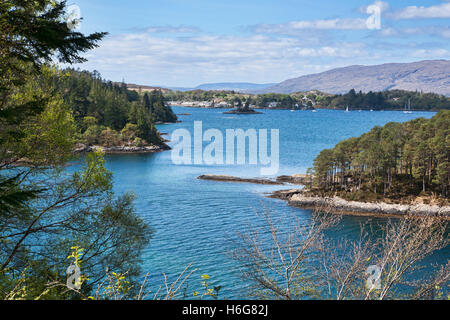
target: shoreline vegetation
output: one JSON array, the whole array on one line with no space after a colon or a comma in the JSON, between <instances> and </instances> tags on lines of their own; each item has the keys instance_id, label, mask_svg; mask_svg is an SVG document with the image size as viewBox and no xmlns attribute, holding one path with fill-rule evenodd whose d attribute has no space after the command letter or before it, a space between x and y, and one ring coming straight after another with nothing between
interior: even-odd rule
<instances>
[{"instance_id":1,"label":"shoreline vegetation","mask_svg":"<svg viewBox=\"0 0 450 320\"><path fill-rule=\"evenodd\" d=\"M198 108L213 108L222 109L239 108L240 106L247 105L252 109L306 110L324 109L339 110L360 111L433 111L446 110L450 109L450 97L431 93L426 93L414 91L394 90L378 92L367 92L369 93L357 92L353 89L347 93L336 95L326 93L316 90L304 92L298 92L290 94L277 94L273 93L263 94L255 94L241 93L233 91L206 91L198 90L183 92L175 91L167 91L164 95L165 101L172 106L180 106Z\"/></svg>"},{"instance_id":2,"label":"shoreline vegetation","mask_svg":"<svg viewBox=\"0 0 450 320\"><path fill-rule=\"evenodd\" d=\"M80 145L75 148L74 153L77 154L88 153L93 152L97 152L99 151L105 154L126 154L135 153L139 154L150 153L154 153L166 151L171 149L167 144L163 144L161 145L152 145L137 147L139 146L114 146L110 147L98 146L94 146Z\"/></svg>"},{"instance_id":3,"label":"shoreline vegetation","mask_svg":"<svg viewBox=\"0 0 450 320\"><path fill-rule=\"evenodd\" d=\"M450 206L442 206L434 204L426 204L420 202L421 198L416 198L411 204L389 203L381 201L373 202L349 201L337 196L331 197L317 196L309 190L302 190L295 189L291 190L281 190L273 193L268 197L287 201L290 206L299 208L316 210L321 208L325 208L331 212L336 214L369 216L378 217L407 216L414 216L421 217L423 216L450 219Z\"/></svg>"},{"instance_id":4,"label":"shoreline vegetation","mask_svg":"<svg viewBox=\"0 0 450 320\"><path fill-rule=\"evenodd\" d=\"M376 201L350 201L336 195L322 196L315 190L306 188L312 183L313 179L312 175L302 174L298 174L290 176L280 176L274 179L258 178L243 178L225 175L218 175L208 174L197 177L201 180L234 183L243 183L267 185L303 185L306 189L300 189L280 190L272 193L267 197L287 201L290 206L299 208L315 210L319 208L325 208L329 211L336 214L357 215L380 217L405 216L419 216L438 217L450 219L450 205L444 205L437 199L432 200L425 197L418 197L409 199L409 201L397 202L387 199Z\"/></svg>"},{"instance_id":5,"label":"shoreline vegetation","mask_svg":"<svg viewBox=\"0 0 450 320\"><path fill-rule=\"evenodd\" d=\"M389 123L382 127L376 127L360 137L341 141L332 149L323 150L315 159L310 177L295 183L307 186L304 190L278 191L270 197L286 200L290 205L307 208L322 207L334 207L334 211L379 215L404 215L450 216L449 190L450 182L450 150L449 146L450 128L450 111L442 110L430 119L417 119L404 123ZM245 179L216 176L208 176L208 180L236 182L251 182L256 179ZM290 183L289 176L283 180ZM280 176L276 181L281 182Z\"/></svg>"},{"instance_id":6,"label":"shoreline vegetation","mask_svg":"<svg viewBox=\"0 0 450 320\"><path fill-rule=\"evenodd\" d=\"M115 83L102 79L98 72L82 71L71 69L57 70L51 78L55 88L72 111L77 131L75 153L86 152L101 150L108 154L133 153L146 153L163 151L170 149L155 126L159 124L169 124L179 122L177 117L169 106L165 103L162 92L158 90L139 92L128 89L126 84Z\"/></svg>"}]
</instances>

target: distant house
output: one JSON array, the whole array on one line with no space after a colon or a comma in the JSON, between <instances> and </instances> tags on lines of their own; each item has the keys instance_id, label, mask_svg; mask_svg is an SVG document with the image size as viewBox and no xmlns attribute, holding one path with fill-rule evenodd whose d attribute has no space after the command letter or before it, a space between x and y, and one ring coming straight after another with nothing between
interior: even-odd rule
<instances>
[{"instance_id":1,"label":"distant house","mask_svg":"<svg viewBox=\"0 0 450 320\"><path fill-rule=\"evenodd\" d=\"M223 101L218 103L215 105L219 108L228 108L229 106L230 105L226 102Z\"/></svg>"},{"instance_id":2,"label":"distant house","mask_svg":"<svg viewBox=\"0 0 450 320\"><path fill-rule=\"evenodd\" d=\"M278 102L273 102L269 103L269 108L276 108L278 106Z\"/></svg>"},{"instance_id":3,"label":"distant house","mask_svg":"<svg viewBox=\"0 0 450 320\"><path fill-rule=\"evenodd\" d=\"M201 102L197 105L200 107L207 107L207 108L212 106L212 103L208 101L204 101L202 102Z\"/></svg>"}]
</instances>

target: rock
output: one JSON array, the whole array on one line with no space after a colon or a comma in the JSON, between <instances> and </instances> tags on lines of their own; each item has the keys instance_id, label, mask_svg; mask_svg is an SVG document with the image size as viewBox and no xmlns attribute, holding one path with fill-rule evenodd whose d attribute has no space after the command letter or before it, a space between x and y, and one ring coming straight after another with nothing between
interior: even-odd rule
<instances>
[{"instance_id":1,"label":"rock","mask_svg":"<svg viewBox=\"0 0 450 320\"><path fill-rule=\"evenodd\" d=\"M292 189L290 190L283 190L277 191L273 193L268 197L278 199L289 201L293 195L297 194L301 192L301 190L296 189Z\"/></svg>"},{"instance_id":2,"label":"rock","mask_svg":"<svg viewBox=\"0 0 450 320\"><path fill-rule=\"evenodd\" d=\"M296 174L298 175L286 176L280 176L276 178L276 180L265 179L259 178L242 178L224 175L203 175L197 178L203 180L211 180L225 182L238 182L258 184L279 185L283 185L287 183L291 184L300 185L308 185L311 181L311 176L304 174Z\"/></svg>"},{"instance_id":3,"label":"rock","mask_svg":"<svg viewBox=\"0 0 450 320\"><path fill-rule=\"evenodd\" d=\"M252 109L245 110L243 109L236 109L226 112L223 113L225 114L242 114L246 115L255 114L263 114L260 112L258 112Z\"/></svg>"},{"instance_id":4,"label":"rock","mask_svg":"<svg viewBox=\"0 0 450 320\"><path fill-rule=\"evenodd\" d=\"M74 153L81 153L92 152L92 148L87 145L83 144L78 144L75 146Z\"/></svg>"},{"instance_id":5,"label":"rock","mask_svg":"<svg viewBox=\"0 0 450 320\"><path fill-rule=\"evenodd\" d=\"M198 177L198 179L203 180L207 180L223 182L247 183L257 184L272 185L282 185L283 183L267 179L260 179L244 178L240 178L231 176L221 175L203 175Z\"/></svg>"},{"instance_id":6,"label":"rock","mask_svg":"<svg viewBox=\"0 0 450 320\"><path fill-rule=\"evenodd\" d=\"M277 181L285 183L295 184L302 185L307 185L311 183L312 181L312 176L304 174L294 174L296 175L288 176L281 176L277 177Z\"/></svg>"},{"instance_id":7,"label":"rock","mask_svg":"<svg viewBox=\"0 0 450 320\"><path fill-rule=\"evenodd\" d=\"M378 203L374 203L350 201L345 200L339 197L322 197L306 196L301 191L292 195L288 200L289 205L306 208L326 208L333 212L344 213L355 213L390 216L394 215L399 216L413 215L420 216L450 217L450 206L441 206L421 204L409 205Z\"/></svg>"},{"instance_id":8,"label":"rock","mask_svg":"<svg viewBox=\"0 0 450 320\"><path fill-rule=\"evenodd\" d=\"M134 146L115 146L111 147L97 146L87 146L79 143L74 151L76 153L84 153L96 151L101 151L107 154L115 154L138 153L150 153L159 152L167 150L170 150L170 147L168 145L164 144L160 146L153 145L140 147Z\"/></svg>"}]
</instances>

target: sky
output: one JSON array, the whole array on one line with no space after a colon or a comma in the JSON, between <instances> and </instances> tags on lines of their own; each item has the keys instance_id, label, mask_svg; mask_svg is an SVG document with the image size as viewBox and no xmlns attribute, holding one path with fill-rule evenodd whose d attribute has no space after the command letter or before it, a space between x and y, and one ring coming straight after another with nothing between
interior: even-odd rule
<instances>
[{"instance_id":1,"label":"sky","mask_svg":"<svg viewBox=\"0 0 450 320\"><path fill-rule=\"evenodd\" d=\"M86 54L87 62L73 67L99 72L108 80L167 87L194 87L202 83L233 82L276 83L303 75L322 72L330 69L352 65L371 65L395 62L408 62L437 59L450 59L450 0L390 0L386 1L344 0L175 0L67 0L68 6L78 6L82 19L77 30L84 33L103 31L109 33L97 48Z\"/></svg>"}]
</instances>

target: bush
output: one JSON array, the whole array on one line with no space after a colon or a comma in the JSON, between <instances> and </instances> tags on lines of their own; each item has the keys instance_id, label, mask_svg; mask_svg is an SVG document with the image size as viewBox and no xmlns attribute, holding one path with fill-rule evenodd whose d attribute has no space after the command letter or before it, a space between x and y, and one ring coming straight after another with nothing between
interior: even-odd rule
<instances>
[{"instance_id":1,"label":"bush","mask_svg":"<svg viewBox=\"0 0 450 320\"><path fill-rule=\"evenodd\" d=\"M122 129L121 134L124 140L128 143L135 141L136 137L137 127L137 125L129 123L127 123L123 130Z\"/></svg>"},{"instance_id":2,"label":"bush","mask_svg":"<svg viewBox=\"0 0 450 320\"><path fill-rule=\"evenodd\" d=\"M143 140L141 138L137 137L134 140L134 145L138 147L143 147L145 144Z\"/></svg>"},{"instance_id":3,"label":"bush","mask_svg":"<svg viewBox=\"0 0 450 320\"><path fill-rule=\"evenodd\" d=\"M99 138L102 132L105 128L101 126L95 125L88 127L86 131L84 132L83 137L84 143L85 141L88 145L92 145L100 143Z\"/></svg>"},{"instance_id":4,"label":"bush","mask_svg":"<svg viewBox=\"0 0 450 320\"><path fill-rule=\"evenodd\" d=\"M121 145L122 142L122 138L120 134L113 130L109 128L107 128L101 132L99 139L99 141L102 146L109 147L117 146Z\"/></svg>"}]
</instances>

